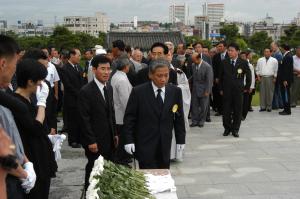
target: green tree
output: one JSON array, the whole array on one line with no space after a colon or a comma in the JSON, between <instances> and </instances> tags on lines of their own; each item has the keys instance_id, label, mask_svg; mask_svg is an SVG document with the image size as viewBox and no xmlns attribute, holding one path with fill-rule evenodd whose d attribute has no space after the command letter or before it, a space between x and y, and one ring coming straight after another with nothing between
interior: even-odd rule
<instances>
[{"instance_id":1,"label":"green tree","mask_svg":"<svg viewBox=\"0 0 300 199\"><path fill-rule=\"evenodd\" d=\"M104 46L106 42L106 38L107 34L103 32L99 32L98 40L98 44L102 45L103 46Z\"/></svg>"},{"instance_id":2,"label":"green tree","mask_svg":"<svg viewBox=\"0 0 300 199\"><path fill-rule=\"evenodd\" d=\"M238 37L240 36L238 32L239 31L238 27L234 24L224 24L222 28L220 29L220 33L221 35L225 35L226 37L225 39L227 43L235 42Z\"/></svg>"},{"instance_id":3,"label":"green tree","mask_svg":"<svg viewBox=\"0 0 300 199\"><path fill-rule=\"evenodd\" d=\"M288 28L288 29L283 32L285 32L285 36L282 36L280 39L280 43L283 44L281 43L286 43L290 45L291 47L295 47L299 45L300 43L300 39L299 35L300 27L296 26L297 25L293 25Z\"/></svg>"},{"instance_id":4,"label":"green tree","mask_svg":"<svg viewBox=\"0 0 300 199\"><path fill-rule=\"evenodd\" d=\"M248 46L245 40L241 38L237 38L235 42L238 44L241 50L245 50L249 47Z\"/></svg>"},{"instance_id":5,"label":"green tree","mask_svg":"<svg viewBox=\"0 0 300 199\"><path fill-rule=\"evenodd\" d=\"M257 32L252 35L249 39L249 47L255 51L257 53L262 54L264 49L267 47L270 47L270 45L272 42L272 38L268 36L268 33L264 31L260 31L262 32Z\"/></svg>"},{"instance_id":6,"label":"green tree","mask_svg":"<svg viewBox=\"0 0 300 199\"><path fill-rule=\"evenodd\" d=\"M29 37L20 37L17 39L18 43L22 49L37 48L47 47L49 42L49 38L44 36L33 36Z\"/></svg>"}]
</instances>

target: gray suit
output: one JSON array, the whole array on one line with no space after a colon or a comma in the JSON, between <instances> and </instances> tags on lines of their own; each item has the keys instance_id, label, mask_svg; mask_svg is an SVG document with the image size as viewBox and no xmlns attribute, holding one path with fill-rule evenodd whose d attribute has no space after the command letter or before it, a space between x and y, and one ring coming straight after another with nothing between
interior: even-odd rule
<instances>
[{"instance_id":1,"label":"gray suit","mask_svg":"<svg viewBox=\"0 0 300 199\"><path fill-rule=\"evenodd\" d=\"M199 65L192 64L192 69L193 75L192 80L193 80L192 101L192 122L193 124L197 124L204 125L204 123L206 119L207 112L208 110L209 96L204 96L205 92L211 93L212 86L213 82L213 72L212 68L207 62L203 61L202 62L199 67Z\"/></svg>"}]
</instances>

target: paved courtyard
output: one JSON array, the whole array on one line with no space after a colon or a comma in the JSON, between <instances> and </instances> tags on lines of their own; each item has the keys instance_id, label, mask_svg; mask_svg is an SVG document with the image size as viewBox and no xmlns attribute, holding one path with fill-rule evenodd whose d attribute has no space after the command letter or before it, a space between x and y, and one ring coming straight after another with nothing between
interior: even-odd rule
<instances>
[{"instance_id":1,"label":"paved courtyard","mask_svg":"<svg viewBox=\"0 0 300 199\"><path fill-rule=\"evenodd\" d=\"M259 113L256 107L255 112L249 113L248 118L244 121L240 130L240 138L226 137L222 136L223 131L221 117L212 117L212 122L205 124L204 128L193 128L187 134L187 141L184 162L172 164L171 172L176 182L178 198L183 199L300 199L300 107L292 109L292 116L279 116L277 111ZM65 143L62 153L63 159L59 161L59 171L56 178L52 180L50 199L75 199L80 198L83 184L84 174L84 169L86 161L82 149L71 149Z\"/></svg>"}]
</instances>

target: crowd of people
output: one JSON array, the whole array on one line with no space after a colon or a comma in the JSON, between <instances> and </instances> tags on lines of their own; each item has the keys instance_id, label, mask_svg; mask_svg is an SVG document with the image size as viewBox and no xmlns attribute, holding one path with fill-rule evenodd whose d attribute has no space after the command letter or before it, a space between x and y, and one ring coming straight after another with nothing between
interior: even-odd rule
<instances>
[{"instance_id":1,"label":"crowd of people","mask_svg":"<svg viewBox=\"0 0 300 199\"><path fill-rule=\"evenodd\" d=\"M186 132L191 128L203 128L206 122L211 122L211 111L215 111L215 116L222 116L224 129L223 136L233 135L238 138L241 123L253 109L251 105L256 89L256 84L259 83L260 103L260 112L281 109L280 115L291 115L291 107L295 107L300 94L300 47L295 48L297 53L293 56L289 46L284 44L279 47L274 41L269 48L264 49L264 56L260 58L254 66L252 59L253 51L241 51L237 44L221 41L210 49L199 42L186 45L181 43L176 46L170 41L154 43L149 52L144 52L141 48L128 46L122 40L117 40L112 43L112 49L104 49L100 44L83 52L84 66L80 48L58 50L54 47L28 49L25 53L21 53L17 43L12 38L0 35L0 182L1 198L21 199L48 198L51 181L57 170L57 166L51 141L49 135L68 133L68 145L73 148L83 148L88 162L85 169L85 189L88 188L90 174L95 160L101 155L107 160L127 166L136 159L141 169L169 169L171 160L181 160L185 145ZM59 132L57 126L57 116L61 111L63 115L63 127Z\"/></svg>"}]
</instances>

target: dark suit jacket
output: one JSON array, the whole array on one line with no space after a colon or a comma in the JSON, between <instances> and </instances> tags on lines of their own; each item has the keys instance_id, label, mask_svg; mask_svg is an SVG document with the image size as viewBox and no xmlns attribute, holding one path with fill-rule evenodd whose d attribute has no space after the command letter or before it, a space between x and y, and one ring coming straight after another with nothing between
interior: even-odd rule
<instances>
[{"instance_id":1,"label":"dark suit jacket","mask_svg":"<svg viewBox=\"0 0 300 199\"><path fill-rule=\"evenodd\" d=\"M61 76L64 87L64 107L69 107L76 108L77 106L77 100L79 92L84 83L83 76L83 72L81 68L81 67L78 66L79 71L77 71L70 63L66 63L61 70L61 72L62 76Z\"/></svg>"},{"instance_id":2,"label":"dark suit jacket","mask_svg":"<svg viewBox=\"0 0 300 199\"><path fill-rule=\"evenodd\" d=\"M115 118L113 104L113 94L112 87L107 84L109 99L106 103L95 81L91 81L80 90L78 98L78 105L81 121L81 136L83 147L94 143L98 144L100 154L104 156L104 158L111 155L113 148L113 138L115 134Z\"/></svg>"},{"instance_id":3,"label":"dark suit jacket","mask_svg":"<svg viewBox=\"0 0 300 199\"><path fill-rule=\"evenodd\" d=\"M137 75L136 76L136 85L140 85L142 84L150 81L149 76L149 66L147 67L142 69L138 71ZM173 84L176 85L178 84L177 79L177 72L175 70L171 69L170 70L169 76L169 80L168 82Z\"/></svg>"},{"instance_id":4,"label":"dark suit jacket","mask_svg":"<svg viewBox=\"0 0 300 199\"><path fill-rule=\"evenodd\" d=\"M219 75L220 74L220 70L222 62L221 57L221 53L217 53L216 56L215 54L212 60L213 71L214 75L214 79L220 78ZM226 59L228 59L229 58L228 53L226 53L225 58Z\"/></svg>"},{"instance_id":5,"label":"dark suit jacket","mask_svg":"<svg viewBox=\"0 0 300 199\"><path fill-rule=\"evenodd\" d=\"M293 84L293 56L291 52L288 52L283 58L281 62L279 62L278 74L277 79L278 77L278 82L281 83L284 81L287 81L289 86L292 82Z\"/></svg>"},{"instance_id":6,"label":"dark suit jacket","mask_svg":"<svg viewBox=\"0 0 300 199\"><path fill-rule=\"evenodd\" d=\"M223 91L225 96L225 93L230 93L234 94L236 93L243 92L243 90L249 90L251 85L251 72L249 68L248 62L239 58L238 58L234 67L230 64L230 59L227 59L223 60L220 69L220 76L219 74L220 80L220 90ZM246 77L246 85L244 85L244 77ZM238 71L242 72L239 75Z\"/></svg>"},{"instance_id":7,"label":"dark suit jacket","mask_svg":"<svg viewBox=\"0 0 300 199\"><path fill-rule=\"evenodd\" d=\"M171 84L166 85L164 105L163 110L159 110L153 88L151 82L149 82L133 88L126 109L124 119L124 135L126 144L135 143L136 149L136 156L139 161L152 163L158 150L162 155L164 161L169 161L172 137L173 126L175 130L176 144L185 144L185 128L181 89ZM171 110L176 103L178 106L178 111L174 114Z\"/></svg>"}]
</instances>

